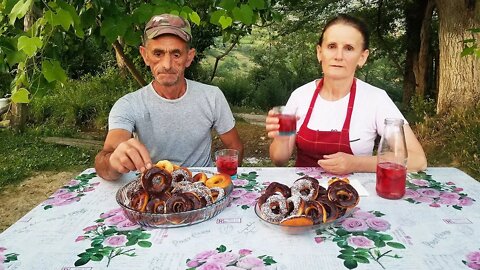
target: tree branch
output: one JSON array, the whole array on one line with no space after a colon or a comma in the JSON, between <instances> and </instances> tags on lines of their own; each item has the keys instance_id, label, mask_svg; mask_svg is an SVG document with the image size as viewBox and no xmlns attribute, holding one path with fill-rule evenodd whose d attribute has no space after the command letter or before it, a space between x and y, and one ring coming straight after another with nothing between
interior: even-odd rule
<instances>
[{"instance_id":1,"label":"tree branch","mask_svg":"<svg viewBox=\"0 0 480 270\"><path fill-rule=\"evenodd\" d=\"M143 77L140 73L136 68L132 61L124 54L123 47L118 41L119 40L115 40L112 44L112 45L116 52L123 60L126 66L130 73L141 87L145 86L147 83Z\"/></svg>"}]
</instances>

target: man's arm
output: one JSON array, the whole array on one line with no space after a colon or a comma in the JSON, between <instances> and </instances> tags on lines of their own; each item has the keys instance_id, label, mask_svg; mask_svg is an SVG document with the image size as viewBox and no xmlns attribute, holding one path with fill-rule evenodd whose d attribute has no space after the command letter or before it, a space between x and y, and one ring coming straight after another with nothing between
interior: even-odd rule
<instances>
[{"instance_id":1,"label":"man's arm","mask_svg":"<svg viewBox=\"0 0 480 270\"><path fill-rule=\"evenodd\" d=\"M137 170L141 172L152 167L150 156L145 146L136 139L132 138L132 134L125 130L119 129L115 129L109 131L105 140L104 147L97 155L95 159L95 168L98 175L106 180L112 181L117 179L124 173Z\"/></svg>"},{"instance_id":2,"label":"man's arm","mask_svg":"<svg viewBox=\"0 0 480 270\"><path fill-rule=\"evenodd\" d=\"M243 154L244 148L243 144L240 139L238 132L234 126L231 130L223 134L219 135L220 139L226 148L231 149L235 149L239 151L239 157L238 162L239 166L241 166L243 159Z\"/></svg>"}]
</instances>

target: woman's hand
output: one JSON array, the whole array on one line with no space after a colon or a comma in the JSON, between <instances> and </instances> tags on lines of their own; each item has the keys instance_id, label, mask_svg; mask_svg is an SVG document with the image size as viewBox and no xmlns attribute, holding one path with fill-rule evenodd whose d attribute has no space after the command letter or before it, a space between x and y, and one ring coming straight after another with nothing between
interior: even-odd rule
<instances>
[{"instance_id":1,"label":"woman's hand","mask_svg":"<svg viewBox=\"0 0 480 270\"><path fill-rule=\"evenodd\" d=\"M280 128L279 122L279 118L275 116L275 114L273 110L270 110L266 118L266 123L265 127L266 127L267 136L270 138L274 138L278 136L279 132L279 126Z\"/></svg>"},{"instance_id":2,"label":"woman's hand","mask_svg":"<svg viewBox=\"0 0 480 270\"><path fill-rule=\"evenodd\" d=\"M355 156L341 152L339 152L329 155L324 155L324 159L317 162L326 172L340 175L345 174L352 173L355 169Z\"/></svg>"}]
</instances>

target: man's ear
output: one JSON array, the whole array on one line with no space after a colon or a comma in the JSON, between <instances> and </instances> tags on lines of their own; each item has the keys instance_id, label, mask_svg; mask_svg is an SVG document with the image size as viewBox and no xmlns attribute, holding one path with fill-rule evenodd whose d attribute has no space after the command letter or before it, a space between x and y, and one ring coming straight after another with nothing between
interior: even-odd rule
<instances>
[{"instance_id":1,"label":"man's ear","mask_svg":"<svg viewBox=\"0 0 480 270\"><path fill-rule=\"evenodd\" d=\"M187 67L189 67L193 61L196 53L196 50L193 48L192 48L188 51L187 56L186 68Z\"/></svg>"},{"instance_id":2,"label":"man's ear","mask_svg":"<svg viewBox=\"0 0 480 270\"><path fill-rule=\"evenodd\" d=\"M149 66L149 64L147 58L147 52L145 47L144 46L140 46L139 49L141 55L143 59L145 64L148 66Z\"/></svg>"}]
</instances>

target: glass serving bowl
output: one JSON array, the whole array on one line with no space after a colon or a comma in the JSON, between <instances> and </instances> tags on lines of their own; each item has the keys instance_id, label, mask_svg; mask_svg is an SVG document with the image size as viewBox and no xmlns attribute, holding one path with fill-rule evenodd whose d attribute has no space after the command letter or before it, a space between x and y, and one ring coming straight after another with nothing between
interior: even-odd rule
<instances>
[{"instance_id":1,"label":"glass serving bowl","mask_svg":"<svg viewBox=\"0 0 480 270\"><path fill-rule=\"evenodd\" d=\"M212 204L203 208L177 213L164 214L140 212L130 207L130 194L139 189L141 185L140 181L136 180L128 183L118 190L116 196L117 203L121 206L127 218L131 221L137 223L143 227L160 228L167 228L188 226L202 222L212 218L218 214L228 206L231 201L231 197L230 195L233 189L233 184L226 188L224 197Z\"/></svg>"},{"instance_id":2,"label":"glass serving bowl","mask_svg":"<svg viewBox=\"0 0 480 270\"><path fill-rule=\"evenodd\" d=\"M258 217L262 222L265 225L270 228L275 230L279 230L287 234L302 234L314 231L321 229L325 229L331 226L339 223L348 217L352 215L354 207L349 209L341 216L334 220L330 222L310 225L304 226L295 226L285 225L278 223L269 221L263 218L258 203L255 206L255 212Z\"/></svg>"}]
</instances>

